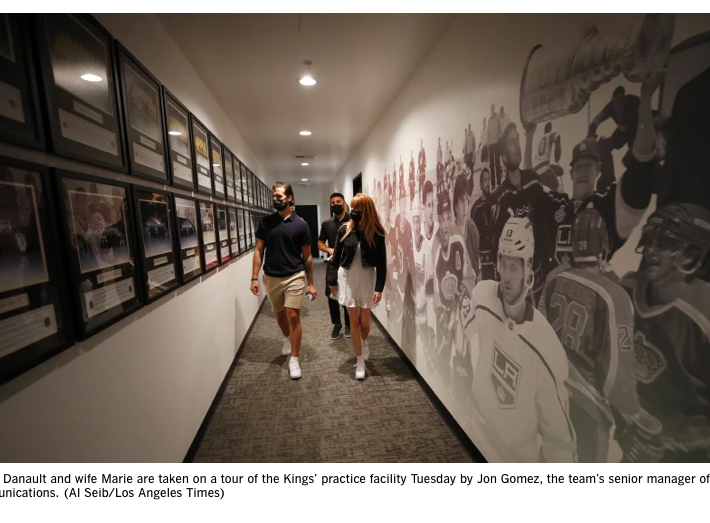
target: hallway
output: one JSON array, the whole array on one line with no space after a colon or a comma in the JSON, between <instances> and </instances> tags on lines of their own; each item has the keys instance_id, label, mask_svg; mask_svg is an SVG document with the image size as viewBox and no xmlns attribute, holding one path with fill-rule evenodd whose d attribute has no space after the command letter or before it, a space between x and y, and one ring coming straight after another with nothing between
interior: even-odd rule
<instances>
[{"instance_id":1,"label":"hallway","mask_svg":"<svg viewBox=\"0 0 710 523\"><path fill-rule=\"evenodd\" d=\"M314 277L319 294L315 302L305 302L302 312L303 338L300 360L303 373L301 380L289 380L287 358L280 355L282 338L269 304L265 303L242 350L221 402L217 408L197 453L196 462L472 462L472 457L441 417L410 370L374 321L369 341L371 357L367 365L367 379L359 383L354 376L355 357L351 342L342 336L338 340L330 341L331 324L325 292L325 262L315 260Z\"/></svg>"}]
</instances>

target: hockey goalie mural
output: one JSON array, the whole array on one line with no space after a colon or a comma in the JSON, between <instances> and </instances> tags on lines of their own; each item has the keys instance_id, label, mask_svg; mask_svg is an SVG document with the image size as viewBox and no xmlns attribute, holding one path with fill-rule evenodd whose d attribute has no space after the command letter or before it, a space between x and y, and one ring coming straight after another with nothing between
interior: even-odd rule
<instances>
[{"instance_id":1,"label":"hockey goalie mural","mask_svg":"<svg viewBox=\"0 0 710 523\"><path fill-rule=\"evenodd\" d=\"M383 304L375 313L488 460L510 462L709 462L710 458L710 176L706 155L710 142L710 32L676 43L674 15L642 15L622 32L605 32L603 27L582 25L577 42L553 48L532 44L528 56L521 56L519 100L488 100L462 130L429 142L422 140L396 155L383 172L366 174L366 189L374 198L386 229L389 274Z\"/></svg>"}]
</instances>

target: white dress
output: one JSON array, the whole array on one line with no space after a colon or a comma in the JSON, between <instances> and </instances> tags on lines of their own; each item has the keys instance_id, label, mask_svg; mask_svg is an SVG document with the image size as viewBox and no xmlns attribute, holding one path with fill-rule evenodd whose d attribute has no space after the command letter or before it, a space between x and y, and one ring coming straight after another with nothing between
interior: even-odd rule
<instances>
[{"instance_id":1,"label":"white dress","mask_svg":"<svg viewBox=\"0 0 710 523\"><path fill-rule=\"evenodd\" d=\"M376 269L373 267L363 267L360 243L358 242L357 248L353 260L349 269L340 267L338 271L338 302L346 307L353 307L373 309L373 295L375 291L376 279Z\"/></svg>"}]
</instances>

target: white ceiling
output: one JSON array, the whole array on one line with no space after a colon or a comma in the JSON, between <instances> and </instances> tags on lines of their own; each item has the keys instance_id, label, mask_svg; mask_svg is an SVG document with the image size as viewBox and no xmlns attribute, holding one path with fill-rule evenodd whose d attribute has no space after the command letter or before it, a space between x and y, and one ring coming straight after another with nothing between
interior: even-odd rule
<instances>
[{"instance_id":1,"label":"white ceiling","mask_svg":"<svg viewBox=\"0 0 710 523\"><path fill-rule=\"evenodd\" d=\"M285 181L297 181L306 176L312 183L332 180L359 145L451 23L455 15L365 14L160 14L159 18L237 128L273 178ZM304 87L297 83L305 68L302 62L307 59L313 60L312 73L319 83L312 87ZM303 168L294 156L302 153L305 147L318 158ZM310 137L299 136L298 132L304 129L314 132Z\"/></svg>"}]
</instances>

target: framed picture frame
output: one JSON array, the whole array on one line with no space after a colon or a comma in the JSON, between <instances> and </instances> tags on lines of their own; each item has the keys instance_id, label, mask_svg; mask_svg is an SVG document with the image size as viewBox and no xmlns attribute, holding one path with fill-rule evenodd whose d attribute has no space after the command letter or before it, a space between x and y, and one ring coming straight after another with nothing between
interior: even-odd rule
<instances>
[{"instance_id":1,"label":"framed picture frame","mask_svg":"<svg viewBox=\"0 0 710 523\"><path fill-rule=\"evenodd\" d=\"M167 160L172 185L190 191L194 191L196 187L192 148L192 136L189 113L186 107L166 88L162 86L165 125L168 145Z\"/></svg>"},{"instance_id":2,"label":"framed picture frame","mask_svg":"<svg viewBox=\"0 0 710 523\"><path fill-rule=\"evenodd\" d=\"M198 200L199 213L198 215L200 227L201 252L202 264L205 275L220 266L220 260L219 253L215 219L216 219L216 206L214 202L205 200Z\"/></svg>"},{"instance_id":3,"label":"framed picture frame","mask_svg":"<svg viewBox=\"0 0 710 523\"><path fill-rule=\"evenodd\" d=\"M214 135L210 131L210 166L213 183L213 195L220 199L225 199L224 161L223 160L223 150L221 141Z\"/></svg>"},{"instance_id":4,"label":"framed picture frame","mask_svg":"<svg viewBox=\"0 0 710 523\"><path fill-rule=\"evenodd\" d=\"M238 235L238 245L240 254L246 253L248 249L247 250L246 217L245 210L241 209L237 209Z\"/></svg>"},{"instance_id":5,"label":"framed picture frame","mask_svg":"<svg viewBox=\"0 0 710 523\"><path fill-rule=\"evenodd\" d=\"M49 126L45 129L50 138L51 151L59 155L122 172L127 172L123 127L112 36L92 16L71 14L40 14L35 17L35 28L44 96L45 113ZM75 49L82 49L82 55L76 56Z\"/></svg>"},{"instance_id":6,"label":"framed picture frame","mask_svg":"<svg viewBox=\"0 0 710 523\"><path fill-rule=\"evenodd\" d=\"M225 196L227 201L232 202L236 202L236 195L234 171L233 155L227 147L223 145L225 189Z\"/></svg>"},{"instance_id":7,"label":"framed picture frame","mask_svg":"<svg viewBox=\"0 0 710 523\"><path fill-rule=\"evenodd\" d=\"M169 192L150 188L133 185L132 190L135 213L136 233L143 286L142 293L145 304L152 303L180 286L176 253L176 238L173 215L174 211L173 200Z\"/></svg>"},{"instance_id":8,"label":"framed picture frame","mask_svg":"<svg viewBox=\"0 0 710 523\"><path fill-rule=\"evenodd\" d=\"M251 249L254 249L256 245L256 233L261 217L260 215L255 213L251 213L252 228L251 241Z\"/></svg>"},{"instance_id":9,"label":"framed picture frame","mask_svg":"<svg viewBox=\"0 0 710 523\"><path fill-rule=\"evenodd\" d=\"M249 183L251 199L251 207L257 207L257 199L256 182L256 178L252 171L249 170Z\"/></svg>"},{"instance_id":10,"label":"framed picture frame","mask_svg":"<svg viewBox=\"0 0 710 523\"><path fill-rule=\"evenodd\" d=\"M179 264L178 272L182 285L187 284L204 273L201 252L201 239L198 202L193 198L173 193L175 224Z\"/></svg>"},{"instance_id":11,"label":"framed picture frame","mask_svg":"<svg viewBox=\"0 0 710 523\"><path fill-rule=\"evenodd\" d=\"M54 174L57 187L56 195L60 203L62 231L65 257L68 263L68 277L70 294L74 308L75 330L78 339L84 340L138 310L142 305L140 291L141 284L135 261L136 252L134 220L129 185L122 182L80 174L75 172L55 169Z\"/></svg>"},{"instance_id":12,"label":"framed picture frame","mask_svg":"<svg viewBox=\"0 0 710 523\"><path fill-rule=\"evenodd\" d=\"M243 204L243 197L242 178L241 174L242 170L242 165L239 159L235 156L233 156L233 163L235 175L235 195L236 199L235 201L239 204Z\"/></svg>"},{"instance_id":13,"label":"framed picture frame","mask_svg":"<svg viewBox=\"0 0 710 523\"><path fill-rule=\"evenodd\" d=\"M245 213L246 213L247 248L248 251L252 250L254 245L253 238L254 231L253 230L252 211L246 209Z\"/></svg>"},{"instance_id":14,"label":"framed picture frame","mask_svg":"<svg viewBox=\"0 0 710 523\"><path fill-rule=\"evenodd\" d=\"M190 118L191 122L192 142L193 163L196 181L195 190L198 194L209 195L213 195L213 184L209 146L209 132L205 126L191 113Z\"/></svg>"},{"instance_id":15,"label":"framed picture frame","mask_svg":"<svg viewBox=\"0 0 710 523\"><path fill-rule=\"evenodd\" d=\"M215 212L217 228L217 234L219 249L219 255L220 265L227 263L231 259L230 252L229 227L227 209L227 207L223 205L215 205Z\"/></svg>"},{"instance_id":16,"label":"framed picture frame","mask_svg":"<svg viewBox=\"0 0 710 523\"><path fill-rule=\"evenodd\" d=\"M241 252L241 250L238 241L238 220L237 216L238 210L234 207L229 206L227 207L230 253L230 257L233 259L237 257Z\"/></svg>"},{"instance_id":17,"label":"framed picture frame","mask_svg":"<svg viewBox=\"0 0 710 523\"><path fill-rule=\"evenodd\" d=\"M45 149L44 131L42 125L34 62L28 37L28 19L27 15L9 14L0 14L0 140L14 143L41 150Z\"/></svg>"},{"instance_id":18,"label":"framed picture frame","mask_svg":"<svg viewBox=\"0 0 710 523\"><path fill-rule=\"evenodd\" d=\"M120 43L116 42L116 57L123 113L128 168L131 174L160 183L169 184L169 172L166 159L166 141L164 129L164 109L160 82Z\"/></svg>"},{"instance_id":19,"label":"framed picture frame","mask_svg":"<svg viewBox=\"0 0 710 523\"><path fill-rule=\"evenodd\" d=\"M0 384L7 382L32 367L73 345L71 311L67 300L63 277L63 268L57 239L54 201L47 167L0 156L0 243L2 247L0 251Z\"/></svg>"}]
</instances>

